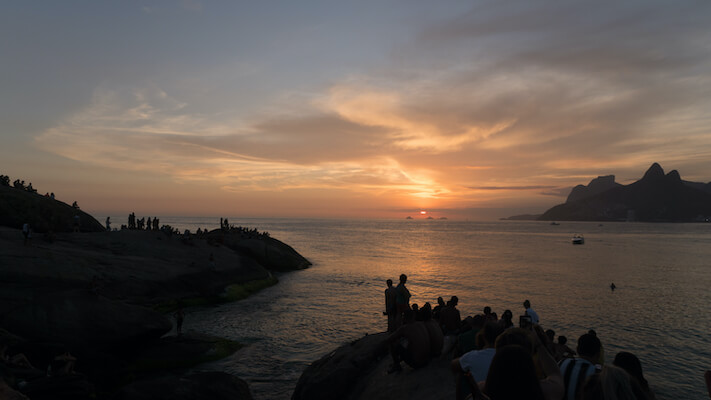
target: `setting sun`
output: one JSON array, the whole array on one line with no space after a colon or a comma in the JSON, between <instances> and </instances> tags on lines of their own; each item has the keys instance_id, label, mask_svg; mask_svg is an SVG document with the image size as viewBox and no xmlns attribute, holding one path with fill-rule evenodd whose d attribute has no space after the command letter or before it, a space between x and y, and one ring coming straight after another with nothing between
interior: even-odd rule
<instances>
[{"instance_id":1,"label":"setting sun","mask_svg":"<svg viewBox=\"0 0 711 400\"><path fill-rule=\"evenodd\" d=\"M421 215L426 215L427 213L427 211L423 211L425 210L421 211L420 212Z\"/></svg>"}]
</instances>

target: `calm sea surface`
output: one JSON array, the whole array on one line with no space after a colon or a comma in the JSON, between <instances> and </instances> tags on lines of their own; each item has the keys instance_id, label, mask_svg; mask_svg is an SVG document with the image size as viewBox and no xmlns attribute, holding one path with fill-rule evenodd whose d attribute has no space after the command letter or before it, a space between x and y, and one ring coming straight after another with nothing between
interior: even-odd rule
<instances>
[{"instance_id":1,"label":"calm sea surface","mask_svg":"<svg viewBox=\"0 0 711 400\"><path fill-rule=\"evenodd\" d=\"M572 348L580 335L595 328L603 344L608 363L619 350L634 352L641 360L648 380L660 399L706 399L703 371L711 368L711 224L576 223L563 221L558 227L540 222L480 222L435 220L230 219L230 223L260 229L291 245L314 264L310 269L280 275L280 283L245 300L212 308L193 309L186 318L186 328L234 339L248 345L233 356L201 368L225 370L248 381L256 399L288 399L304 367L347 341L385 330L387 320L382 316L385 280L406 273L413 303L435 302L437 297L459 296L462 315L479 314L485 305L500 314L510 308L516 316L522 314L522 301L528 298L540 316L542 325L568 337ZM219 218L180 218L161 218L161 223L184 229L218 228ZM571 245L572 233L584 233L587 242L581 246ZM609 286L613 281L618 288L613 294Z\"/></svg>"}]
</instances>

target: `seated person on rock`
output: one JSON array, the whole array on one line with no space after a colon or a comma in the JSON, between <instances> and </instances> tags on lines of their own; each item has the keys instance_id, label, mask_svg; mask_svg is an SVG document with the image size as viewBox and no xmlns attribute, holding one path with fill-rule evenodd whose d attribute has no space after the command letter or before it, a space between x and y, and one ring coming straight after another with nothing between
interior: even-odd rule
<instances>
[{"instance_id":1,"label":"seated person on rock","mask_svg":"<svg viewBox=\"0 0 711 400\"><path fill-rule=\"evenodd\" d=\"M390 373L402 370L400 363L403 361L413 368L419 368L425 365L429 362L431 355L431 346L428 331L424 323L414 321L414 315L413 311L408 309L404 313L404 324L388 337L387 341L393 362L387 372Z\"/></svg>"},{"instance_id":2,"label":"seated person on rock","mask_svg":"<svg viewBox=\"0 0 711 400\"><path fill-rule=\"evenodd\" d=\"M560 362L560 369L565 379L566 400L574 400L578 398L580 390L586 378L594 374L598 369L596 364L600 354L601 344L596 335L588 333L583 335L578 339L577 352L580 356L575 358L566 358Z\"/></svg>"},{"instance_id":3,"label":"seated person on rock","mask_svg":"<svg viewBox=\"0 0 711 400\"><path fill-rule=\"evenodd\" d=\"M507 329L496 340L496 353L490 365L486 380L477 385L470 381L470 387L475 399L529 399L560 400L564 393L563 378L557 365L542 343L541 339L544 335L540 327L536 326L534 331L519 328ZM465 394L463 390L457 390L457 399L464 398ZM544 378L539 380L536 370L543 372Z\"/></svg>"},{"instance_id":4,"label":"seated person on rock","mask_svg":"<svg viewBox=\"0 0 711 400\"><path fill-rule=\"evenodd\" d=\"M456 307L458 304L458 297L453 295L448 303L447 301L447 306L442 309L440 313L440 322L445 336L450 335L458 335L460 330L461 322L461 316L459 311Z\"/></svg>"},{"instance_id":5,"label":"seated person on rock","mask_svg":"<svg viewBox=\"0 0 711 400\"><path fill-rule=\"evenodd\" d=\"M567 340L566 336L560 335L558 337L558 342L553 344L554 350L555 348L554 357L558 363L565 358L575 357L576 353L574 350L567 346Z\"/></svg>"},{"instance_id":6,"label":"seated person on rock","mask_svg":"<svg viewBox=\"0 0 711 400\"><path fill-rule=\"evenodd\" d=\"M431 304L426 303L420 310L420 315L422 319L422 322L427 330L430 342L430 351L432 357L439 357L442 351L444 340L443 334L437 322L432 319Z\"/></svg>"},{"instance_id":7,"label":"seated person on rock","mask_svg":"<svg viewBox=\"0 0 711 400\"><path fill-rule=\"evenodd\" d=\"M451 363L451 369L457 376L457 391L465 390L462 385L466 386L476 385L476 382L485 381L487 376L490 364L496 352L495 347L495 342L501 331L500 325L492 321L488 321L478 335L483 338L483 345L481 350L472 350L455 359ZM466 390L473 393L473 388L467 387Z\"/></svg>"}]
</instances>

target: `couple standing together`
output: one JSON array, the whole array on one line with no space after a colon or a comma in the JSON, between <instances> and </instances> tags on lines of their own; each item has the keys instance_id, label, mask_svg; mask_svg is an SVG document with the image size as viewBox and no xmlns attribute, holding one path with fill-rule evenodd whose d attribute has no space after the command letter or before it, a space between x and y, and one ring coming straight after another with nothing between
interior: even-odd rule
<instances>
[{"instance_id":1,"label":"couple standing together","mask_svg":"<svg viewBox=\"0 0 711 400\"><path fill-rule=\"evenodd\" d=\"M385 299L386 311L383 313L388 316L388 332L394 332L398 327L402 325L402 320L403 314L406 310L410 309L409 302L411 295L409 291L405 285L408 277L404 274L401 274L399 278L399 284L395 287L393 287L393 283L391 279L386 280L387 288L385 291Z\"/></svg>"}]
</instances>

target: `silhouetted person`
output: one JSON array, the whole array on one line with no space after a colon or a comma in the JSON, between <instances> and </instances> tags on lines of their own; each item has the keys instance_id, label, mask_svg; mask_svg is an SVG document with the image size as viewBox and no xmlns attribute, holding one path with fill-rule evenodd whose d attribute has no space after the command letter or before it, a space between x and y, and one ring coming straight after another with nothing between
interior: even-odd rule
<instances>
[{"instance_id":1,"label":"silhouetted person","mask_svg":"<svg viewBox=\"0 0 711 400\"><path fill-rule=\"evenodd\" d=\"M484 317L486 321L491 321L496 322L498 319L495 313L492 313L491 307L487 306L483 308L484 316Z\"/></svg>"},{"instance_id":2,"label":"silhouetted person","mask_svg":"<svg viewBox=\"0 0 711 400\"><path fill-rule=\"evenodd\" d=\"M385 290L385 310L382 314L387 315L388 319L388 332L394 332L397 328L396 324L397 320L397 309L396 305L397 289L393 285L391 278L386 281L387 288Z\"/></svg>"},{"instance_id":3,"label":"silhouetted person","mask_svg":"<svg viewBox=\"0 0 711 400\"><path fill-rule=\"evenodd\" d=\"M402 320L402 316L405 311L410 309L409 298L410 300L411 295L407 287L406 288L407 277L405 274L401 274L399 278L399 283L396 288L397 290L396 302L397 314L397 320L396 325L401 325Z\"/></svg>"},{"instance_id":4,"label":"silhouetted person","mask_svg":"<svg viewBox=\"0 0 711 400\"><path fill-rule=\"evenodd\" d=\"M451 368L458 376L458 380L457 385L470 385L474 382L478 382L486 380L490 365L496 352L495 347L496 339L501 332L500 326L496 322L488 321L483 328L483 348L479 350L472 350L451 361ZM470 374L473 380L464 379L466 374ZM473 389L469 388L470 392Z\"/></svg>"},{"instance_id":5,"label":"silhouetted person","mask_svg":"<svg viewBox=\"0 0 711 400\"><path fill-rule=\"evenodd\" d=\"M592 375L596 372L596 365L600 352L601 344L597 336L588 333L583 335L578 339L577 352L580 356L576 358L567 358L560 362L560 366L561 372L565 378L566 400L575 400L586 378Z\"/></svg>"},{"instance_id":6,"label":"silhouetted person","mask_svg":"<svg viewBox=\"0 0 711 400\"><path fill-rule=\"evenodd\" d=\"M539 317L537 313L531 308L531 304L529 300L525 300L523 304L523 305L525 309L525 315L531 316L531 320L532 324L538 324L539 322Z\"/></svg>"},{"instance_id":7,"label":"silhouetted person","mask_svg":"<svg viewBox=\"0 0 711 400\"><path fill-rule=\"evenodd\" d=\"M108 215L105 222L106 226L106 230L108 231L112 231L111 230L110 224L111 226L110 218Z\"/></svg>"},{"instance_id":8,"label":"silhouetted person","mask_svg":"<svg viewBox=\"0 0 711 400\"><path fill-rule=\"evenodd\" d=\"M619 352L615 357L613 363L614 365L623 369L634 379L639 386L641 390L649 400L654 400L656 397L650 388L648 382L644 377L641 362L634 354L627 352Z\"/></svg>"},{"instance_id":9,"label":"silhouetted person","mask_svg":"<svg viewBox=\"0 0 711 400\"><path fill-rule=\"evenodd\" d=\"M441 309L445 307L445 303L442 297L438 297L437 300L437 304L438 305L433 308L433 319L438 320L439 320L439 315L441 311Z\"/></svg>"},{"instance_id":10,"label":"silhouetted person","mask_svg":"<svg viewBox=\"0 0 711 400\"><path fill-rule=\"evenodd\" d=\"M461 324L461 316L459 311L456 307L458 304L458 296L452 296L450 300L445 307L441 310L440 315L440 322L445 336L452 335L458 335Z\"/></svg>"},{"instance_id":11,"label":"silhouetted person","mask_svg":"<svg viewBox=\"0 0 711 400\"><path fill-rule=\"evenodd\" d=\"M388 373L403 370L400 364L402 360L412 368L419 368L427 364L431 356L431 346L427 329L424 323L414 321L414 313L408 309L403 314L404 320L404 324L388 337L387 342L388 342L393 363L388 369Z\"/></svg>"},{"instance_id":12,"label":"silhouetted person","mask_svg":"<svg viewBox=\"0 0 711 400\"><path fill-rule=\"evenodd\" d=\"M513 320L513 316L512 312L513 311L506 309L502 315L501 319L499 321L500 326L501 325L502 329L508 329L514 327Z\"/></svg>"},{"instance_id":13,"label":"silhouetted person","mask_svg":"<svg viewBox=\"0 0 711 400\"><path fill-rule=\"evenodd\" d=\"M178 337L182 337L182 327L184 319L184 314L183 307L181 303L178 303L178 308L174 314L175 320L176 318L176 332Z\"/></svg>"},{"instance_id":14,"label":"silhouetted person","mask_svg":"<svg viewBox=\"0 0 711 400\"><path fill-rule=\"evenodd\" d=\"M147 219L146 226L146 230L151 230L152 228L152 222L151 217L148 217Z\"/></svg>"},{"instance_id":15,"label":"silhouetted person","mask_svg":"<svg viewBox=\"0 0 711 400\"><path fill-rule=\"evenodd\" d=\"M31 229L29 223L24 223L22 229L22 233L24 237L24 245L27 246L30 244L31 238Z\"/></svg>"},{"instance_id":16,"label":"silhouetted person","mask_svg":"<svg viewBox=\"0 0 711 400\"><path fill-rule=\"evenodd\" d=\"M610 287L612 292L614 292L616 288L616 285L613 283L615 282L611 283Z\"/></svg>"},{"instance_id":17,"label":"silhouetted person","mask_svg":"<svg viewBox=\"0 0 711 400\"><path fill-rule=\"evenodd\" d=\"M566 336L560 335L558 337L558 342L554 343L554 347L555 351L553 354L555 359L559 362L565 358L575 357L576 352L567 346L567 340Z\"/></svg>"},{"instance_id":18,"label":"silhouetted person","mask_svg":"<svg viewBox=\"0 0 711 400\"><path fill-rule=\"evenodd\" d=\"M438 323L432 319L431 305L427 302L420 310L420 315L422 319L422 322L427 330L430 342L430 350L432 358L440 356L443 348L444 338Z\"/></svg>"}]
</instances>

